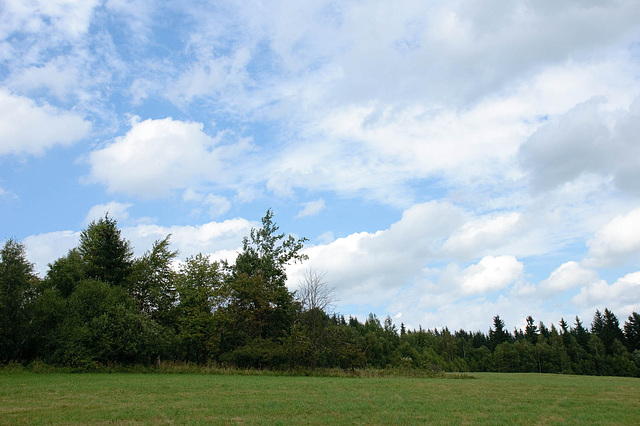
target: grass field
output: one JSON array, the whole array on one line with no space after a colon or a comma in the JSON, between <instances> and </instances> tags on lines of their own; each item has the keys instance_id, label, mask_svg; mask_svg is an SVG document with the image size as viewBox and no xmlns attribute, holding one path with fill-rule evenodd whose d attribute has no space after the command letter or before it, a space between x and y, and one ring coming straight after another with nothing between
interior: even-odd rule
<instances>
[{"instance_id":1,"label":"grass field","mask_svg":"<svg viewBox=\"0 0 640 426\"><path fill-rule=\"evenodd\" d=\"M624 378L523 374L474 374L475 379L463 380L440 378L361 378L162 374L62 374L58 373L40 374L22 372L0 374L0 424L102 423L255 424L321 424L332 423L387 424L428 422L457 424L480 423L505 424L638 424L640 420L640 379Z\"/></svg>"}]
</instances>

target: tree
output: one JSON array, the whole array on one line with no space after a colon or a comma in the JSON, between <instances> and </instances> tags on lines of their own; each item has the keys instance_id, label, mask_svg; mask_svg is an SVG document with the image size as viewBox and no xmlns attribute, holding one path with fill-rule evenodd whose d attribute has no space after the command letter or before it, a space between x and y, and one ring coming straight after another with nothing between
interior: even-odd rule
<instances>
[{"instance_id":1,"label":"tree","mask_svg":"<svg viewBox=\"0 0 640 426\"><path fill-rule=\"evenodd\" d=\"M628 318L624 325L624 333L626 341L630 354L637 350L640 350L640 314L634 311Z\"/></svg>"},{"instance_id":2,"label":"tree","mask_svg":"<svg viewBox=\"0 0 640 426\"><path fill-rule=\"evenodd\" d=\"M87 278L101 280L113 286L126 287L128 275L131 271L133 252L129 242L121 237L121 232L117 227L117 221L106 214L104 218L91 222L87 228L81 232L78 250L83 259Z\"/></svg>"},{"instance_id":3,"label":"tree","mask_svg":"<svg viewBox=\"0 0 640 426\"><path fill-rule=\"evenodd\" d=\"M494 351L496 347L501 344L510 341L510 336L508 332L504 329L505 325L504 321L500 318L497 314L493 319L494 324L493 328L489 330L489 339L491 347Z\"/></svg>"},{"instance_id":4,"label":"tree","mask_svg":"<svg viewBox=\"0 0 640 426\"><path fill-rule=\"evenodd\" d=\"M226 291L219 263L210 260L208 256L200 254L188 258L182 267L176 281L176 288L179 296L178 315L176 319L178 334L182 344L184 355L187 360L202 363L217 355L220 345L214 314L226 303Z\"/></svg>"},{"instance_id":5,"label":"tree","mask_svg":"<svg viewBox=\"0 0 640 426\"><path fill-rule=\"evenodd\" d=\"M559 323L560 329L560 334L562 338L563 346L564 344L565 348L569 348L571 335L569 330L569 326L566 321L562 317Z\"/></svg>"},{"instance_id":6,"label":"tree","mask_svg":"<svg viewBox=\"0 0 640 426\"><path fill-rule=\"evenodd\" d=\"M303 261L309 258L300 252L307 238L296 239L290 235L286 238L284 233L277 234L279 228L273 221L273 213L270 208L262 219L262 227L258 229L252 228L249 237L243 237L243 250L237 257L233 272L238 273L245 273L250 276L259 275L264 279L266 284L270 286L284 286L287 278L286 273L286 266L293 262Z\"/></svg>"},{"instance_id":7,"label":"tree","mask_svg":"<svg viewBox=\"0 0 640 426\"><path fill-rule=\"evenodd\" d=\"M287 333L293 323L296 311L296 304L293 296L286 286L286 265L304 260L308 257L301 253L306 238L297 239L278 232L278 227L273 221L273 213L270 208L262 219L262 227L258 229L252 228L250 236L243 239L243 248L234 265L227 268L229 272L228 280L229 296L227 309L232 324L244 324L244 330L239 330L237 326L232 326L231 334L236 343L241 333L252 337L271 338L278 338Z\"/></svg>"},{"instance_id":8,"label":"tree","mask_svg":"<svg viewBox=\"0 0 640 426\"><path fill-rule=\"evenodd\" d=\"M327 310L331 308L337 299L335 295L335 289L328 286L324 278L326 274L320 274L315 270L310 268L306 270L303 278L296 293L296 297L300 304L302 309L306 314L312 333L315 332L318 323L323 316L330 314Z\"/></svg>"},{"instance_id":9,"label":"tree","mask_svg":"<svg viewBox=\"0 0 640 426\"><path fill-rule=\"evenodd\" d=\"M49 269L45 278L45 286L58 292L65 299L69 297L74 290L77 284L85 278L85 270L82 256L78 250L74 248L67 253L67 255L58 259L49 265Z\"/></svg>"},{"instance_id":10,"label":"tree","mask_svg":"<svg viewBox=\"0 0 640 426\"><path fill-rule=\"evenodd\" d=\"M130 293L136 301L138 309L160 322L165 324L169 322L168 316L177 301L175 284L176 276L172 263L179 252L169 250L170 234L162 240L154 242L152 249L133 262L132 271L129 277L130 285Z\"/></svg>"},{"instance_id":11,"label":"tree","mask_svg":"<svg viewBox=\"0 0 640 426\"><path fill-rule=\"evenodd\" d=\"M38 279L33 270L33 266L27 259L24 245L10 238L0 251L0 362L20 358L28 340L27 325L29 304L35 295L35 289Z\"/></svg>"},{"instance_id":12,"label":"tree","mask_svg":"<svg viewBox=\"0 0 640 426\"><path fill-rule=\"evenodd\" d=\"M582 323L582 322L577 315L575 318L575 327L572 331L575 337L578 344L586 351L589 347L589 333Z\"/></svg>"},{"instance_id":13,"label":"tree","mask_svg":"<svg viewBox=\"0 0 640 426\"><path fill-rule=\"evenodd\" d=\"M620 327L618 319L613 312L606 307L602 316L603 324L599 334L599 336L602 340L608 354L613 354L614 343L617 339L621 344L624 340L624 335Z\"/></svg>"},{"instance_id":14,"label":"tree","mask_svg":"<svg viewBox=\"0 0 640 426\"><path fill-rule=\"evenodd\" d=\"M604 327L604 319L602 315L599 310L596 310L594 316L591 326L591 333L599 336L601 334Z\"/></svg>"},{"instance_id":15,"label":"tree","mask_svg":"<svg viewBox=\"0 0 640 426\"><path fill-rule=\"evenodd\" d=\"M538 329L536 325L532 316L528 316L526 319L527 324L525 328L525 334L524 332L525 337L530 343L534 344L537 342L538 336Z\"/></svg>"}]
</instances>

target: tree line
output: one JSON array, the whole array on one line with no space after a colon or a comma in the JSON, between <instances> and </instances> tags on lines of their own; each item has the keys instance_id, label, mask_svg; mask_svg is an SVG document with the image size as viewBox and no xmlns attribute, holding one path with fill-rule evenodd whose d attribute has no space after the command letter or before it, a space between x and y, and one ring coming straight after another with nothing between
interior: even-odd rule
<instances>
[{"instance_id":1,"label":"tree line","mask_svg":"<svg viewBox=\"0 0 640 426\"><path fill-rule=\"evenodd\" d=\"M280 232L269 209L260 228L250 230L234 263L213 260L201 253L176 264L178 253L170 249L170 236L158 241L144 255L135 258L130 243L122 237L116 220L106 215L82 230L78 246L51 264L44 278L37 277L22 244L10 238L0 250L0 364L40 362L86 370L105 365L153 365L162 361L224 365L245 368L293 369L338 368L393 368L438 371L486 371L638 376L640 371L640 315L634 311L621 328L618 318L608 309L596 312L589 328L576 316L571 326L563 319L548 327L528 316L525 329L506 330L504 321L497 314L488 333L434 329L398 329L389 316L382 321L373 313L364 321L330 312L335 297L320 274L308 270L298 292L288 291L286 266L307 259L301 252L305 241Z\"/></svg>"}]
</instances>

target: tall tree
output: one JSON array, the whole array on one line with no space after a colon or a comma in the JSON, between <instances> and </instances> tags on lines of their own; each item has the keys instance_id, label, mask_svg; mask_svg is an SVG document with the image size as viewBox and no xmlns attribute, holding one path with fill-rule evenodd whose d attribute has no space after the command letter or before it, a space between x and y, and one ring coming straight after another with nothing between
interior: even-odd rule
<instances>
[{"instance_id":1,"label":"tall tree","mask_svg":"<svg viewBox=\"0 0 640 426\"><path fill-rule=\"evenodd\" d=\"M27 259L24 245L12 239L8 239L0 251L0 362L20 358L27 342L28 336L27 331L28 311L29 303L35 295L35 288L38 280L33 270L33 266Z\"/></svg>"},{"instance_id":2,"label":"tall tree","mask_svg":"<svg viewBox=\"0 0 640 426\"><path fill-rule=\"evenodd\" d=\"M510 341L510 337L509 332L505 330L505 324L503 320L497 314L493 319L493 327L489 331L489 339L491 347L494 351L498 345Z\"/></svg>"},{"instance_id":3,"label":"tall tree","mask_svg":"<svg viewBox=\"0 0 640 426\"><path fill-rule=\"evenodd\" d=\"M640 350L640 314L634 311L628 318L624 325L624 333L628 349L632 353L636 350Z\"/></svg>"},{"instance_id":4,"label":"tall tree","mask_svg":"<svg viewBox=\"0 0 640 426\"><path fill-rule=\"evenodd\" d=\"M273 213L270 208L262 219L262 227L258 229L252 228L250 236L243 239L243 248L234 265L229 268L229 299L228 310L233 323L242 322L245 328L243 332L252 337L269 338L282 336L289 330L293 322L296 310L294 297L286 286L286 265L304 260L308 257L301 253L306 238L296 239L290 235L286 237L284 233L278 233L279 228L273 220ZM233 334L237 336L237 326Z\"/></svg>"},{"instance_id":5,"label":"tall tree","mask_svg":"<svg viewBox=\"0 0 640 426\"><path fill-rule=\"evenodd\" d=\"M100 280L114 286L127 287L127 278L131 271L133 252L129 242L121 237L121 232L117 226L117 221L106 214L104 218L91 222L87 228L81 232L78 250L83 259L87 278Z\"/></svg>"},{"instance_id":6,"label":"tall tree","mask_svg":"<svg viewBox=\"0 0 640 426\"><path fill-rule=\"evenodd\" d=\"M291 263L306 260L307 256L300 253L307 238L296 239L290 235L285 238L285 233L278 233L279 228L273 220L273 213L270 208L262 219L262 227L257 229L253 228L250 232L250 236L243 239L243 250L237 257L235 265L232 270L235 273L244 273L250 276L260 275L267 286L284 287L287 277L285 267Z\"/></svg>"},{"instance_id":7,"label":"tall tree","mask_svg":"<svg viewBox=\"0 0 640 426\"><path fill-rule=\"evenodd\" d=\"M537 342L538 336L538 328L535 324L535 322L532 316L528 316L526 319L527 324L525 328L525 337L530 343L534 344Z\"/></svg>"},{"instance_id":8,"label":"tall tree","mask_svg":"<svg viewBox=\"0 0 640 426\"><path fill-rule=\"evenodd\" d=\"M599 335L601 334L604 327L604 319L600 311L596 309L594 316L591 326L591 333L594 334Z\"/></svg>"},{"instance_id":9,"label":"tall tree","mask_svg":"<svg viewBox=\"0 0 640 426\"><path fill-rule=\"evenodd\" d=\"M217 355L220 347L214 314L225 302L227 296L219 263L210 260L208 256L199 254L188 258L181 268L177 280L176 288L179 296L179 304L176 308L178 312L176 322L179 337L181 341L186 360L204 363Z\"/></svg>"},{"instance_id":10,"label":"tall tree","mask_svg":"<svg viewBox=\"0 0 640 426\"><path fill-rule=\"evenodd\" d=\"M176 290L175 286L176 276L172 263L179 252L169 250L170 234L167 237L154 243L152 249L133 262L132 272L129 278L129 291L134 298L139 309L158 321L166 324L169 320L168 316L176 301Z\"/></svg>"},{"instance_id":11,"label":"tall tree","mask_svg":"<svg viewBox=\"0 0 640 426\"><path fill-rule=\"evenodd\" d=\"M575 318L575 326L572 332L574 335L578 344L585 350L588 350L589 346L589 333L583 325L582 321L581 321L577 315Z\"/></svg>"},{"instance_id":12,"label":"tall tree","mask_svg":"<svg viewBox=\"0 0 640 426\"><path fill-rule=\"evenodd\" d=\"M615 314L606 307L602 316L603 321L603 325L599 335L605 347L608 354L613 354L614 350L614 343L617 339L620 343L624 342L624 335L620 327L619 321Z\"/></svg>"}]
</instances>

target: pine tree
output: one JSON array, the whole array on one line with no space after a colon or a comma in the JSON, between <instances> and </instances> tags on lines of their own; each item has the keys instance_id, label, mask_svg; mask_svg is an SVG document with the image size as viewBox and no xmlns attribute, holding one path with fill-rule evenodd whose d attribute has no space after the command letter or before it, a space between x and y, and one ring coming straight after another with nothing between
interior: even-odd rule
<instances>
[{"instance_id":1,"label":"pine tree","mask_svg":"<svg viewBox=\"0 0 640 426\"><path fill-rule=\"evenodd\" d=\"M104 218L91 222L87 228L81 232L78 250L83 259L87 278L96 279L117 287L126 287L133 260L133 252L129 242L121 238L121 232L117 227L117 221L106 214Z\"/></svg>"},{"instance_id":2,"label":"pine tree","mask_svg":"<svg viewBox=\"0 0 640 426\"><path fill-rule=\"evenodd\" d=\"M636 350L640 350L640 314L634 311L628 318L624 325L624 334L626 339L626 343L630 353L632 353Z\"/></svg>"}]
</instances>

